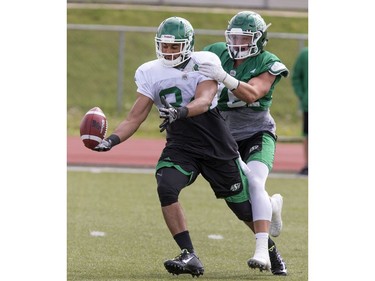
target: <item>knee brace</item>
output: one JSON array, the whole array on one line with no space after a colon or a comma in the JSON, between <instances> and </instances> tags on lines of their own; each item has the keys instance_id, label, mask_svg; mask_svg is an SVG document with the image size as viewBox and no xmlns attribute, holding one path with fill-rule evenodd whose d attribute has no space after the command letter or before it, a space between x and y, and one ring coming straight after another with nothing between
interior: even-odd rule
<instances>
[{"instance_id":1,"label":"knee brace","mask_svg":"<svg viewBox=\"0 0 375 281\"><path fill-rule=\"evenodd\" d=\"M239 203L227 202L226 200L226 203L228 206L237 217L240 220L248 222L252 222L253 220L252 211L252 207L249 201L247 201Z\"/></svg>"}]
</instances>

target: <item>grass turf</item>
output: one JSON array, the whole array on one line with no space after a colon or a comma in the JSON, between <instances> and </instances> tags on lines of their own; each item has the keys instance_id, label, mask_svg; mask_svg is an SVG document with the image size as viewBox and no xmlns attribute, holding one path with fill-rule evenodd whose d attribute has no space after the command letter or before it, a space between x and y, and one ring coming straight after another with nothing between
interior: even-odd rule
<instances>
[{"instance_id":1,"label":"grass turf","mask_svg":"<svg viewBox=\"0 0 375 281\"><path fill-rule=\"evenodd\" d=\"M123 280L192 280L190 275L173 276L164 269L163 261L177 255L179 251L164 222L158 201L154 176L149 174L67 172L67 281L100 280L106 281ZM233 281L238 280L275 280L283 277L275 277L269 272L261 272L249 269L245 261L253 255L255 243L253 234L229 210L223 200L217 200L206 181L200 176L195 183L182 191L180 201L186 213L188 225L196 250L205 267L205 273L200 279ZM280 236L274 239L287 264L289 274L288 281L299 281L308 280L308 198L307 179L282 179L270 178L267 183L268 194L281 193L284 198L283 216L284 228ZM211 234L223 235L223 239L215 240L207 238ZM103 236L93 236L94 232L106 234Z\"/></svg>"}]
</instances>

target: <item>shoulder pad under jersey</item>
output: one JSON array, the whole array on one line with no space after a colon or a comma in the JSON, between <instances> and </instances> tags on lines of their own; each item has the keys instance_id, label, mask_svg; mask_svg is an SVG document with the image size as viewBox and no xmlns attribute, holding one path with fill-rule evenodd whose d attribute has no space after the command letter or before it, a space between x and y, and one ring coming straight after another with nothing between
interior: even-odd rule
<instances>
[{"instance_id":1,"label":"shoulder pad under jersey","mask_svg":"<svg viewBox=\"0 0 375 281\"><path fill-rule=\"evenodd\" d=\"M268 71L272 74L276 76L279 75L283 75L281 76L287 77L289 75L289 71L285 65L283 63L276 61L271 66Z\"/></svg>"}]
</instances>

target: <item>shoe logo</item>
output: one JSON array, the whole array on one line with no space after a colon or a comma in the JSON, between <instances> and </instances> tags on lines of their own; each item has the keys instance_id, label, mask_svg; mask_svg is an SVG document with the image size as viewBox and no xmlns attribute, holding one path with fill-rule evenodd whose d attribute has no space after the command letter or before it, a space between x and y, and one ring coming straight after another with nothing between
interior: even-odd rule
<instances>
[{"instance_id":1,"label":"shoe logo","mask_svg":"<svg viewBox=\"0 0 375 281\"><path fill-rule=\"evenodd\" d=\"M237 184L233 184L230 189L232 191L236 191L240 188L241 184L239 183L235 183Z\"/></svg>"},{"instance_id":2,"label":"shoe logo","mask_svg":"<svg viewBox=\"0 0 375 281\"><path fill-rule=\"evenodd\" d=\"M183 262L188 263L192 258L193 260L193 256L192 256L188 257L188 258L183 260Z\"/></svg>"}]
</instances>

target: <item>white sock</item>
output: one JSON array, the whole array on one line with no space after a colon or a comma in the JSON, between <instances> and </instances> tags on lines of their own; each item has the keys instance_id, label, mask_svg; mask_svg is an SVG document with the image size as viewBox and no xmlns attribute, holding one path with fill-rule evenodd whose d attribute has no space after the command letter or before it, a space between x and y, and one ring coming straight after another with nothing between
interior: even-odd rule
<instances>
[{"instance_id":1,"label":"white sock","mask_svg":"<svg viewBox=\"0 0 375 281\"><path fill-rule=\"evenodd\" d=\"M268 244L268 233L257 233L255 234L256 240L256 247L254 255L254 258L258 260L262 260L267 263L268 261L269 263Z\"/></svg>"},{"instance_id":2,"label":"white sock","mask_svg":"<svg viewBox=\"0 0 375 281\"><path fill-rule=\"evenodd\" d=\"M265 232L260 232L255 234L256 239L263 239L261 238L266 239L268 240L269 236L269 234Z\"/></svg>"}]
</instances>

